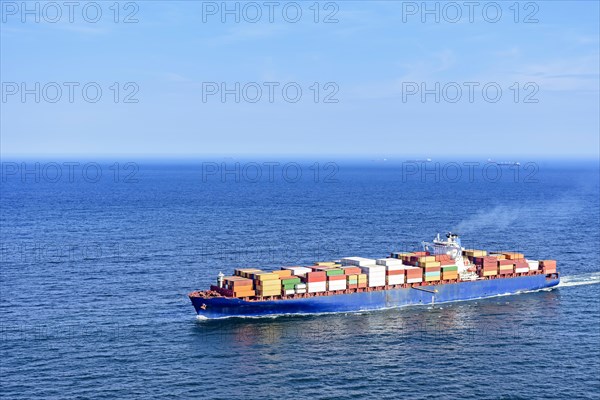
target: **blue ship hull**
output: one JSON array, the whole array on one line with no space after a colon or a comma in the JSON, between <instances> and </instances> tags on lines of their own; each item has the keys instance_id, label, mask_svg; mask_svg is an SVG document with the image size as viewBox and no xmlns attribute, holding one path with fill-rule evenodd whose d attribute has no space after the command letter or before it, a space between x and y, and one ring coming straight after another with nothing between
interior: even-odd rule
<instances>
[{"instance_id":1,"label":"blue ship hull","mask_svg":"<svg viewBox=\"0 0 600 400\"><path fill-rule=\"evenodd\" d=\"M304 298L275 300L269 301L245 301L240 299L224 297L206 298L190 297L198 315L208 318L219 318L235 316L262 316L286 314L301 314L347 312L354 312L406 306L469 300L543 289L558 285L559 277L549 277L541 274L537 275L498 279L482 280L408 288Z\"/></svg>"}]
</instances>

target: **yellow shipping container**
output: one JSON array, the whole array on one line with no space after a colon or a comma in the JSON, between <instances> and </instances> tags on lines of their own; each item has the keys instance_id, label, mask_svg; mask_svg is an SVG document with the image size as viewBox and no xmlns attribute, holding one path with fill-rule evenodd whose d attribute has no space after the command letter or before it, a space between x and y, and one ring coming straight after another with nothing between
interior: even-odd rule
<instances>
[{"instance_id":1,"label":"yellow shipping container","mask_svg":"<svg viewBox=\"0 0 600 400\"><path fill-rule=\"evenodd\" d=\"M425 281L436 281L440 280L440 276L438 275L434 276L425 276Z\"/></svg>"},{"instance_id":2,"label":"yellow shipping container","mask_svg":"<svg viewBox=\"0 0 600 400\"><path fill-rule=\"evenodd\" d=\"M290 270L275 270L277 271L273 271L273 273L277 274L279 278L288 277L292 275L292 271Z\"/></svg>"},{"instance_id":3,"label":"yellow shipping container","mask_svg":"<svg viewBox=\"0 0 600 400\"><path fill-rule=\"evenodd\" d=\"M267 272L269 273L265 273L257 274L256 276L259 281L275 280L279 280L280 279L279 275L276 274L272 272Z\"/></svg>"},{"instance_id":4,"label":"yellow shipping container","mask_svg":"<svg viewBox=\"0 0 600 400\"><path fill-rule=\"evenodd\" d=\"M262 292L269 291L267 292L276 291L281 291L281 286L267 286L265 287L261 286L256 288L257 291Z\"/></svg>"},{"instance_id":5,"label":"yellow shipping container","mask_svg":"<svg viewBox=\"0 0 600 400\"><path fill-rule=\"evenodd\" d=\"M253 279L253 276L258 274L265 273L265 272L261 270L257 270L255 271L251 271L243 272L243 274L242 276L249 279Z\"/></svg>"},{"instance_id":6,"label":"yellow shipping container","mask_svg":"<svg viewBox=\"0 0 600 400\"><path fill-rule=\"evenodd\" d=\"M275 291L273 292L261 292L260 291L259 296L277 296L281 295L281 291Z\"/></svg>"},{"instance_id":7,"label":"yellow shipping container","mask_svg":"<svg viewBox=\"0 0 600 400\"><path fill-rule=\"evenodd\" d=\"M441 266L441 263L437 261L433 260L435 261L421 262L419 262L419 266L422 267L437 267Z\"/></svg>"},{"instance_id":8,"label":"yellow shipping container","mask_svg":"<svg viewBox=\"0 0 600 400\"><path fill-rule=\"evenodd\" d=\"M241 276L247 278L248 278L250 274L255 272L259 272L261 271L260 269L252 268L243 268L239 269L235 269L235 270L234 274L237 276Z\"/></svg>"},{"instance_id":9,"label":"yellow shipping container","mask_svg":"<svg viewBox=\"0 0 600 400\"><path fill-rule=\"evenodd\" d=\"M487 251L483 250L469 249L465 249L464 252L467 256L476 257L483 257L487 255Z\"/></svg>"},{"instance_id":10,"label":"yellow shipping container","mask_svg":"<svg viewBox=\"0 0 600 400\"><path fill-rule=\"evenodd\" d=\"M422 256L418 258L419 265L421 265L421 263L430 262L435 262L435 256Z\"/></svg>"},{"instance_id":11,"label":"yellow shipping container","mask_svg":"<svg viewBox=\"0 0 600 400\"><path fill-rule=\"evenodd\" d=\"M281 281L279 280L269 280L271 281L266 281L258 282L256 286L258 288L280 288L281 286Z\"/></svg>"},{"instance_id":12,"label":"yellow shipping container","mask_svg":"<svg viewBox=\"0 0 600 400\"><path fill-rule=\"evenodd\" d=\"M263 292L268 291L266 292L277 291L281 291L281 287L257 287L256 290L258 292Z\"/></svg>"},{"instance_id":13,"label":"yellow shipping container","mask_svg":"<svg viewBox=\"0 0 600 400\"><path fill-rule=\"evenodd\" d=\"M454 272L450 273L443 273L442 275L442 279L447 280L452 279L456 279L458 278L458 274L457 272Z\"/></svg>"},{"instance_id":14,"label":"yellow shipping container","mask_svg":"<svg viewBox=\"0 0 600 400\"><path fill-rule=\"evenodd\" d=\"M329 262L315 262L314 265L321 266L335 266L336 264L336 263L332 261L327 261Z\"/></svg>"},{"instance_id":15,"label":"yellow shipping container","mask_svg":"<svg viewBox=\"0 0 600 400\"><path fill-rule=\"evenodd\" d=\"M497 271L484 271L483 276L494 276L498 274Z\"/></svg>"}]
</instances>

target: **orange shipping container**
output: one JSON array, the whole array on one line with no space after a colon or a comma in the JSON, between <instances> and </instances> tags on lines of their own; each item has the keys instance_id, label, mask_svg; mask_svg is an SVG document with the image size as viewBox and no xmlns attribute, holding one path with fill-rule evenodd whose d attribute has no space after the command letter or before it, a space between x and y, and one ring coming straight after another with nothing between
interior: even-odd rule
<instances>
[{"instance_id":1,"label":"orange shipping container","mask_svg":"<svg viewBox=\"0 0 600 400\"><path fill-rule=\"evenodd\" d=\"M286 277L288 277L292 275L292 271L290 270L277 270L272 272L276 274L281 278Z\"/></svg>"},{"instance_id":2,"label":"orange shipping container","mask_svg":"<svg viewBox=\"0 0 600 400\"><path fill-rule=\"evenodd\" d=\"M362 272L360 268L352 266L353 267L341 267L343 268L340 268L344 270L344 274L349 275L359 274Z\"/></svg>"},{"instance_id":3,"label":"orange shipping container","mask_svg":"<svg viewBox=\"0 0 600 400\"><path fill-rule=\"evenodd\" d=\"M511 260L524 259L524 254L520 253L512 252L504 252L502 253L507 259Z\"/></svg>"},{"instance_id":4,"label":"orange shipping container","mask_svg":"<svg viewBox=\"0 0 600 400\"><path fill-rule=\"evenodd\" d=\"M387 271L387 274L388 276L403 275L405 274L405 270L390 270L392 271Z\"/></svg>"},{"instance_id":5,"label":"orange shipping container","mask_svg":"<svg viewBox=\"0 0 600 400\"><path fill-rule=\"evenodd\" d=\"M556 268L556 260L541 260L539 263L540 266L543 267Z\"/></svg>"}]
</instances>

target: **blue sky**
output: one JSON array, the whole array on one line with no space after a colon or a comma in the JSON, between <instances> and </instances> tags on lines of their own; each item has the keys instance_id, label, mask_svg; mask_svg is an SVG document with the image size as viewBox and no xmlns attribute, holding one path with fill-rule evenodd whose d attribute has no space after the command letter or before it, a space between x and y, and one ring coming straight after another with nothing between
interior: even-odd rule
<instances>
[{"instance_id":1,"label":"blue sky","mask_svg":"<svg viewBox=\"0 0 600 400\"><path fill-rule=\"evenodd\" d=\"M441 14L437 24L432 15L421 21L421 2L378 2L356 1L320 2L319 23L314 22L314 1L299 2L303 15L297 23L287 22L280 10L290 2L278 2L272 24L268 19L268 7L257 1L264 17L256 24L241 16L237 24L230 15L223 23L219 8L216 15L207 13L223 3L187 1L135 1L138 10L122 1L117 24L111 2L101 2L102 17L95 23L87 22L77 8L70 23L63 7L63 17L56 23L47 22L54 17L53 10L40 11L40 23L12 7L22 3L2 1L1 69L3 86L1 154L5 156L66 155L125 155L160 156L219 155L297 155L371 157L415 156L424 157L599 157L599 3L595 1L555 1L521 2L516 23L513 2L497 2L503 14L495 24L487 20L495 17L493 8L483 13L484 2L474 9L473 20L469 22L468 9L458 2L463 18L453 23L454 14ZM77 88L71 104L65 88L58 102L34 101L34 95L9 94L16 84L33 88L35 84L76 82L81 86L94 81L103 91L98 103L85 102ZM231 94L222 103L219 94L202 96L211 81L229 87L255 82L264 89L259 102L235 101ZM286 102L279 88L290 82L303 90L297 103ZM439 81L441 101L435 103L435 95L406 94L409 87L434 89ZM485 84L502 89L502 95L496 103L485 100L481 90ZM123 103L127 81L137 84L136 103ZM264 82L278 82L271 103ZM336 103L324 103L324 96L337 88ZM336 10L337 23L324 23L322 18ZM134 10L138 22L125 24L121 21ZM469 102L467 82L475 82L473 102ZM461 88L463 97L453 104L455 85ZM115 81L120 89L117 104L113 99ZM315 82L319 88L318 102L314 102ZM523 22L530 13L537 23ZM526 94L538 103L524 102Z\"/></svg>"}]
</instances>

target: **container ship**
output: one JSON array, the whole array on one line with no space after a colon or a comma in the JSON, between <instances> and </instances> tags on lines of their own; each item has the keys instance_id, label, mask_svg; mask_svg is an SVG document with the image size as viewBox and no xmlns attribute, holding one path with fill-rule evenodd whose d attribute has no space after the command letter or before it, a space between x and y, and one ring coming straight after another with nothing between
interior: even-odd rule
<instances>
[{"instance_id":1,"label":"container ship","mask_svg":"<svg viewBox=\"0 0 600 400\"><path fill-rule=\"evenodd\" d=\"M198 315L205 318L219 318L235 316L248 317L275 315L366 311L414 305L430 305L438 303L476 299L548 288L559 285L559 277L555 260L529 260L520 252L489 252L482 250L462 248L460 236L449 232L444 240L439 234L432 242L423 242L423 251L413 252L392 252L389 257L377 259L358 257L347 257L332 261L316 262L310 266L285 266L273 271L265 271L254 268L236 268L233 276L218 275L216 283L208 290L191 292L189 297Z\"/></svg>"}]
</instances>

